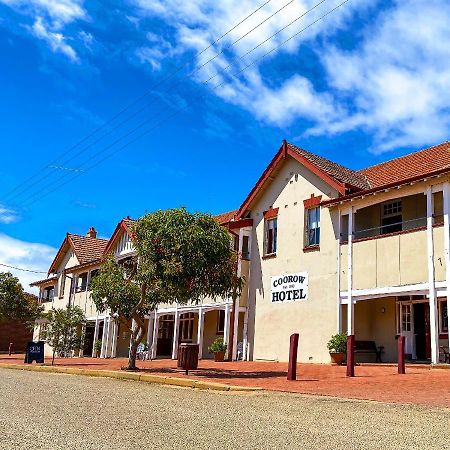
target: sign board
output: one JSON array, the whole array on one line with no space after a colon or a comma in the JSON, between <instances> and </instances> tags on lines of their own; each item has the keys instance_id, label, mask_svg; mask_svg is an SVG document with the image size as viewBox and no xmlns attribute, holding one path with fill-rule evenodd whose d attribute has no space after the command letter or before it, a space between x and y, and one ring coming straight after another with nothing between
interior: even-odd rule
<instances>
[{"instance_id":1,"label":"sign board","mask_svg":"<svg viewBox=\"0 0 450 450\"><path fill-rule=\"evenodd\" d=\"M274 303L279 303L293 301L303 301L308 299L308 272L300 272L299 273L295 273L271 277L271 301Z\"/></svg>"},{"instance_id":2,"label":"sign board","mask_svg":"<svg viewBox=\"0 0 450 450\"><path fill-rule=\"evenodd\" d=\"M36 342L28 342L27 345L25 357L25 361L23 362L30 364L34 361L37 363L44 363L44 343L43 341L40 341Z\"/></svg>"}]
</instances>

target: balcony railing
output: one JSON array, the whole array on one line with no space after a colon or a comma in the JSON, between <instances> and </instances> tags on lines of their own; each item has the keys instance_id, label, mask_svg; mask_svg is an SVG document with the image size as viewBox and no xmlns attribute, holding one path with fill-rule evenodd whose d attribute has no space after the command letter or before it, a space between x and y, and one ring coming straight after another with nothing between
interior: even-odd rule
<instances>
[{"instance_id":1,"label":"balcony railing","mask_svg":"<svg viewBox=\"0 0 450 450\"><path fill-rule=\"evenodd\" d=\"M427 217L421 217L412 219L400 221L375 227L358 230L357 228L353 233L354 240L370 238L381 236L391 235L395 233L398 233L420 229L426 227L427 223Z\"/></svg>"}]
</instances>

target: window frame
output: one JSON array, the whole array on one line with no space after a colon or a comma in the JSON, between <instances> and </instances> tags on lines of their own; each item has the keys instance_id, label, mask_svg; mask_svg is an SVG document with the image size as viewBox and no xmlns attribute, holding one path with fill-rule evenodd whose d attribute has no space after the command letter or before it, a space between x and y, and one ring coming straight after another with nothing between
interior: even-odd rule
<instances>
[{"instance_id":1,"label":"window frame","mask_svg":"<svg viewBox=\"0 0 450 450\"><path fill-rule=\"evenodd\" d=\"M277 254L278 234L278 215L273 217L265 218L264 221L264 256L273 256ZM272 231L271 241L269 241L269 231L273 230ZM270 253L269 250L269 243L271 243ZM270 227L271 224L274 224L274 226Z\"/></svg>"},{"instance_id":2,"label":"window frame","mask_svg":"<svg viewBox=\"0 0 450 450\"><path fill-rule=\"evenodd\" d=\"M225 327L225 311L224 309L221 309L217 310L216 332L216 335L224 335Z\"/></svg>"},{"instance_id":3,"label":"window frame","mask_svg":"<svg viewBox=\"0 0 450 450\"><path fill-rule=\"evenodd\" d=\"M304 248L317 248L320 246L321 216L321 209L320 205L310 206L312 207L305 208L304 221ZM317 212L316 216L315 221L318 225L314 228L309 226L310 224L310 216L312 212ZM310 231L314 231L314 237L318 236L317 242L311 243L309 235Z\"/></svg>"},{"instance_id":4,"label":"window frame","mask_svg":"<svg viewBox=\"0 0 450 450\"><path fill-rule=\"evenodd\" d=\"M448 334L448 311L447 312L447 325L445 328L444 325L444 308L446 311L447 307L447 301L446 299L444 300L439 300L438 304L439 326L439 333L442 334Z\"/></svg>"}]
</instances>

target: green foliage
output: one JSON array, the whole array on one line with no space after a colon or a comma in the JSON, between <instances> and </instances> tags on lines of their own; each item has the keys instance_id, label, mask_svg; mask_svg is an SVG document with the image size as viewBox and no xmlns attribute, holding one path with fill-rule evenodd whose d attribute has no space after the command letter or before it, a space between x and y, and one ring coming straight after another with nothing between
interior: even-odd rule
<instances>
[{"instance_id":1,"label":"green foliage","mask_svg":"<svg viewBox=\"0 0 450 450\"><path fill-rule=\"evenodd\" d=\"M347 349L347 334L345 333L339 333L332 336L327 344L327 347L330 352L345 353L346 353Z\"/></svg>"},{"instance_id":2,"label":"green foliage","mask_svg":"<svg viewBox=\"0 0 450 450\"><path fill-rule=\"evenodd\" d=\"M53 347L54 353L58 354L63 353L67 354L73 351L81 348L84 338L83 331L86 321L84 313L78 306L72 306L68 305L65 309L52 309L46 314L47 324L44 333L44 338L49 345Z\"/></svg>"},{"instance_id":3,"label":"green foliage","mask_svg":"<svg viewBox=\"0 0 450 450\"><path fill-rule=\"evenodd\" d=\"M208 347L208 351L211 353L224 352L226 352L227 348L227 344L223 341L223 338L216 338L214 342Z\"/></svg>"},{"instance_id":4,"label":"green foliage","mask_svg":"<svg viewBox=\"0 0 450 450\"><path fill-rule=\"evenodd\" d=\"M102 341L100 340L96 340L94 344L94 352L96 353L100 353L102 348Z\"/></svg>"},{"instance_id":5,"label":"green foliage","mask_svg":"<svg viewBox=\"0 0 450 450\"><path fill-rule=\"evenodd\" d=\"M18 279L8 272L0 272L0 321L13 320L17 320L28 323L28 324L33 327L35 319L39 318L42 312L43 307L39 305L35 296L25 293Z\"/></svg>"},{"instance_id":6,"label":"green foliage","mask_svg":"<svg viewBox=\"0 0 450 450\"><path fill-rule=\"evenodd\" d=\"M200 213L192 214L182 208L155 212L146 215L139 220L132 231L134 235L133 242L137 255L122 262L117 262L112 255L107 258L99 273L92 282L92 298L97 308L101 312L108 310L132 332L129 368L135 369L136 349L145 334L144 316L160 304L176 301L180 304L199 302L203 298L229 297L238 298L242 289L243 279L236 276L236 256L230 245L230 234L212 216ZM134 320L136 328L130 329L130 319Z\"/></svg>"}]
</instances>

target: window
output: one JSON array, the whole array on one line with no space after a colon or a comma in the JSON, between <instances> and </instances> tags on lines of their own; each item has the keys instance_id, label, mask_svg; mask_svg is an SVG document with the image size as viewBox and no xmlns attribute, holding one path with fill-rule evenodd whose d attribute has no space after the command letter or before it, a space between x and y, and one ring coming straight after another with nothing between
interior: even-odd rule
<instances>
[{"instance_id":1,"label":"window","mask_svg":"<svg viewBox=\"0 0 450 450\"><path fill-rule=\"evenodd\" d=\"M267 255L275 254L277 250L277 218L270 219L265 219L265 249L264 254Z\"/></svg>"},{"instance_id":2,"label":"window","mask_svg":"<svg viewBox=\"0 0 450 450\"><path fill-rule=\"evenodd\" d=\"M78 277L77 281L76 292L85 291L87 287L88 276L88 272L84 272L86 273L79 274Z\"/></svg>"},{"instance_id":3,"label":"window","mask_svg":"<svg viewBox=\"0 0 450 450\"><path fill-rule=\"evenodd\" d=\"M64 272L63 271L60 275L59 292L59 297L60 299L64 297L65 283L65 279L66 277Z\"/></svg>"},{"instance_id":4,"label":"window","mask_svg":"<svg viewBox=\"0 0 450 450\"><path fill-rule=\"evenodd\" d=\"M382 221L381 234L393 233L394 232L402 231L402 200L392 201L393 202L384 203L382 206Z\"/></svg>"},{"instance_id":5,"label":"window","mask_svg":"<svg viewBox=\"0 0 450 450\"><path fill-rule=\"evenodd\" d=\"M44 302L48 302L53 301L54 295L54 287L52 286L50 287L46 287L41 293L41 301Z\"/></svg>"},{"instance_id":6,"label":"window","mask_svg":"<svg viewBox=\"0 0 450 450\"><path fill-rule=\"evenodd\" d=\"M223 310L218 310L217 313L218 313L217 320L217 327L216 334L224 334L225 316L225 311Z\"/></svg>"},{"instance_id":7,"label":"window","mask_svg":"<svg viewBox=\"0 0 450 450\"><path fill-rule=\"evenodd\" d=\"M99 275L100 271L99 269L95 269L90 272L90 274L88 288L90 288L92 281L95 277Z\"/></svg>"},{"instance_id":8,"label":"window","mask_svg":"<svg viewBox=\"0 0 450 450\"><path fill-rule=\"evenodd\" d=\"M182 342L185 341L192 341L193 334L194 320L194 313L185 313L180 316L179 334L180 338L179 338Z\"/></svg>"},{"instance_id":9,"label":"window","mask_svg":"<svg viewBox=\"0 0 450 450\"><path fill-rule=\"evenodd\" d=\"M320 244L320 207L315 207L306 210L306 216L305 239L305 247L314 246Z\"/></svg>"},{"instance_id":10,"label":"window","mask_svg":"<svg viewBox=\"0 0 450 450\"><path fill-rule=\"evenodd\" d=\"M250 258L249 240L249 236L245 235L243 235L242 240L242 259L249 260Z\"/></svg>"},{"instance_id":11,"label":"window","mask_svg":"<svg viewBox=\"0 0 450 450\"><path fill-rule=\"evenodd\" d=\"M448 317L447 302L445 301L440 301L439 304L439 324L440 332L443 333L448 333Z\"/></svg>"}]
</instances>

